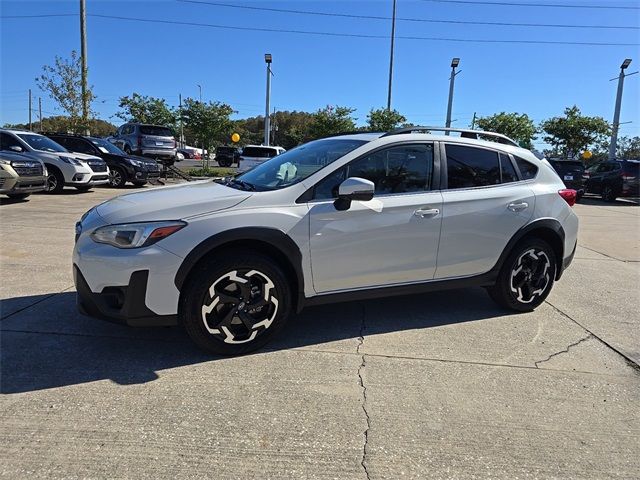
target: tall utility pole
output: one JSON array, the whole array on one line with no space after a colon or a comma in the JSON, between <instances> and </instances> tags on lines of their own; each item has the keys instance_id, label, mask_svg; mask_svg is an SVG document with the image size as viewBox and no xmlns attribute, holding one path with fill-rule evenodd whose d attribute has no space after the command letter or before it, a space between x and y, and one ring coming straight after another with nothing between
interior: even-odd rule
<instances>
[{"instance_id":1,"label":"tall utility pole","mask_svg":"<svg viewBox=\"0 0 640 480\"><path fill-rule=\"evenodd\" d=\"M199 100L201 104L202 102L202 88L200 84L196 84L196 85L199 89Z\"/></svg>"},{"instance_id":2,"label":"tall utility pole","mask_svg":"<svg viewBox=\"0 0 640 480\"><path fill-rule=\"evenodd\" d=\"M29 89L28 94L28 108L29 112L28 116L29 122L29 131L32 131L32 93L31 89Z\"/></svg>"},{"instance_id":3,"label":"tall utility pole","mask_svg":"<svg viewBox=\"0 0 640 480\"><path fill-rule=\"evenodd\" d=\"M184 148L184 134L183 129L182 108L182 97L180 93L179 96L179 111L180 131L180 144L181 148Z\"/></svg>"},{"instance_id":4,"label":"tall utility pole","mask_svg":"<svg viewBox=\"0 0 640 480\"><path fill-rule=\"evenodd\" d=\"M268 53L264 56L267 67L266 72L267 76L266 85L266 106L265 110L264 131L264 145L269 147L270 143L270 104L271 82L271 77L272 73L271 71L272 55Z\"/></svg>"},{"instance_id":5,"label":"tall utility pole","mask_svg":"<svg viewBox=\"0 0 640 480\"><path fill-rule=\"evenodd\" d=\"M43 130L42 121L42 106L41 97L38 97L39 111L39 131L41 134Z\"/></svg>"},{"instance_id":6,"label":"tall utility pole","mask_svg":"<svg viewBox=\"0 0 640 480\"><path fill-rule=\"evenodd\" d=\"M387 106L387 110L390 111L391 109L392 85L393 70L394 50L395 29L396 15L396 0L393 0L392 24L391 29L390 55L388 87Z\"/></svg>"},{"instance_id":7,"label":"tall utility pole","mask_svg":"<svg viewBox=\"0 0 640 480\"><path fill-rule=\"evenodd\" d=\"M476 112L474 112L471 125L471 129L474 129L475 128L476 118Z\"/></svg>"},{"instance_id":8,"label":"tall utility pole","mask_svg":"<svg viewBox=\"0 0 640 480\"><path fill-rule=\"evenodd\" d=\"M80 23L81 45L81 83L82 105L82 115L83 123L86 127L86 134L90 134L88 127L89 107L89 103L87 81L87 51L86 28L86 9L85 0L80 0Z\"/></svg>"},{"instance_id":9,"label":"tall utility pole","mask_svg":"<svg viewBox=\"0 0 640 480\"><path fill-rule=\"evenodd\" d=\"M455 77L460 72L456 72L456 68L459 66L460 59L456 57L452 59L451 66L452 69L451 72L448 103L446 119L446 128L450 128L451 124L451 117L452 111L453 97ZM449 131L445 131L445 135L449 135Z\"/></svg>"},{"instance_id":10,"label":"tall utility pole","mask_svg":"<svg viewBox=\"0 0 640 480\"><path fill-rule=\"evenodd\" d=\"M609 149L608 159L611 161L615 160L616 156L618 132L619 131L620 121L619 123L624 81L624 77L638 73L639 72L634 72L625 76L625 70L631 63L632 59L626 58L620 66L620 73L618 77L618 83L612 130L612 134Z\"/></svg>"}]
</instances>

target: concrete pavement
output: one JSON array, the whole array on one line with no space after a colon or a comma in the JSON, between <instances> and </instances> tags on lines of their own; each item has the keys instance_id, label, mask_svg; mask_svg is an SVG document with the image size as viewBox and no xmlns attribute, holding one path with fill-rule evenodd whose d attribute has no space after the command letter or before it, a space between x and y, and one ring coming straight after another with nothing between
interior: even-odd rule
<instances>
[{"instance_id":1,"label":"concrete pavement","mask_svg":"<svg viewBox=\"0 0 640 480\"><path fill-rule=\"evenodd\" d=\"M263 351L238 358L212 358L195 349L180 328L130 329L77 315L69 261L73 242L73 224L87 208L120 192L104 188L81 194L70 190L59 196L34 195L29 202L0 204L2 263L0 361L0 474L9 478L263 478L639 478L640 464L637 448L640 438L640 298L640 206L623 202L608 205L588 198L575 209L581 219L579 246L574 263L543 305L533 313L514 315L497 307L480 288L312 308L293 319L279 338Z\"/></svg>"}]
</instances>

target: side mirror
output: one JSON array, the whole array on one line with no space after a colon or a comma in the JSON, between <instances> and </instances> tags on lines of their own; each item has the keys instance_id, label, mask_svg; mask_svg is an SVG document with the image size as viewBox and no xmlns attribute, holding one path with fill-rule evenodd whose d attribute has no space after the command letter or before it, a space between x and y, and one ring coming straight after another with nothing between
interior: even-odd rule
<instances>
[{"instance_id":1,"label":"side mirror","mask_svg":"<svg viewBox=\"0 0 640 480\"><path fill-rule=\"evenodd\" d=\"M9 150L16 152L21 153L23 152L23 148L19 146L15 145L16 146L11 146L10 145Z\"/></svg>"},{"instance_id":2,"label":"side mirror","mask_svg":"<svg viewBox=\"0 0 640 480\"><path fill-rule=\"evenodd\" d=\"M372 181L357 177L350 177L345 180L339 185L338 192L338 197L334 203L336 210L347 210L350 208L352 200L363 201L368 201L374 198L375 185Z\"/></svg>"}]
</instances>

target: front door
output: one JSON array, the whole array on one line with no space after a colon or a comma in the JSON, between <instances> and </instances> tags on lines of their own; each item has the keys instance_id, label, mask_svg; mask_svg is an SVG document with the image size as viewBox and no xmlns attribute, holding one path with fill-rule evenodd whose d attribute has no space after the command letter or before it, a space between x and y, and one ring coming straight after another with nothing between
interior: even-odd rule
<instances>
[{"instance_id":1,"label":"front door","mask_svg":"<svg viewBox=\"0 0 640 480\"><path fill-rule=\"evenodd\" d=\"M432 280L435 271L441 224L441 209L442 199L440 191L432 191L434 164L434 145L430 143L412 143L383 148L358 159L332 173L316 185L313 200L309 202L310 228L310 249L314 289L319 293ZM376 185L374 198L370 201L353 201L350 208L344 211L337 210L334 205L339 184L348 177L359 177L373 181Z\"/></svg>"}]
</instances>

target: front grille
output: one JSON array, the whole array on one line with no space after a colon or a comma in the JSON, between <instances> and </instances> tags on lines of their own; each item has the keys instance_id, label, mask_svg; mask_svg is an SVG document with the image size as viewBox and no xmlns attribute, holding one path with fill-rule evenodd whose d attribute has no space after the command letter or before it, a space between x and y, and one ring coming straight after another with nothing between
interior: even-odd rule
<instances>
[{"instance_id":1,"label":"front grille","mask_svg":"<svg viewBox=\"0 0 640 480\"><path fill-rule=\"evenodd\" d=\"M13 168L19 176L43 176L43 169L41 165L33 166L35 167L19 166L13 165Z\"/></svg>"},{"instance_id":2,"label":"front grille","mask_svg":"<svg viewBox=\"0 0 640 480\"><path fill-rule=\"evenodd\" d=\"M107 166L105 162L87 162L93 172L106 172L107 170Z\"/></svg>"},{"instance_id":3,"label":"front grille","mask_svg":"<svg viewBox=\"0 0 640 480\"><path fill-rule=\"evenodd\" d=\"M91 181L96 181L105 180L109 178L108 175L96 175L91 178Z\"/></svg>"},{"instance_id":4,"label":"front grille","mask_svg":"<svg viewBox=\"0 0 640 480\"><path fill-rule=\"evenodd\" d=\"M148 165L147 163L147 170L151 172L154 172L159 171L159 166L157 163L153 164L149 163Z\"/></svg>"}]
</instances>

